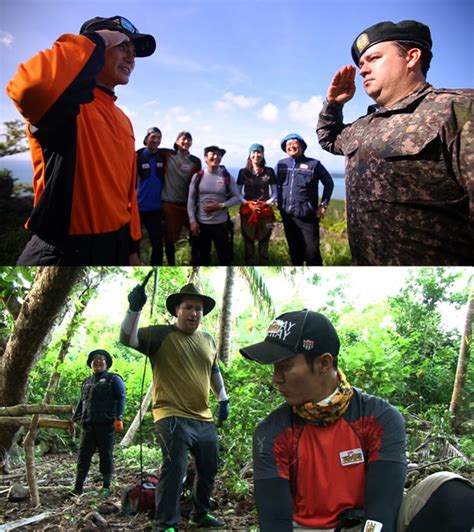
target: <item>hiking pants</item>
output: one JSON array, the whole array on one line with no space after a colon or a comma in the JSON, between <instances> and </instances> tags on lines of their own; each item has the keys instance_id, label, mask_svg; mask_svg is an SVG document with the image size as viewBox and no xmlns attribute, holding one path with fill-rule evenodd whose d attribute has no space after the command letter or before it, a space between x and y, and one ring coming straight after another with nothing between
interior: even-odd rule
<instances>
[{"instance_id":1,"label":"hiking pants","mask_svg":"<svg viewBox=\"0 0 474 532\"><path fill-rule=\"evenodd\" d=\"M82 486L87 476L90 467L92 456L98 448L99 454L99 469L102 475L104 485L110 485L113 469L113 450L115 439L115 434L113 424L91 424L82 427L78 457L77 467L76 484Z\"/></svg>"},{"instance_id":2,"label":"hiking pants","mask_svg":"<svg viewBox=\"0 0 474 532\"><path fill-rule=\"evenodd\" d=\"M307 266L317 266L322 265L322 258L320 252L319 221L316 217L312 217L303 219L281 212L282 219L286 238L288 244L291 261L294 266L304 265L305 261Z\"/></svg>"},{"instance_id":3,"label":"hiking pants","mask_svg":"<svg viewBox=\"0 0 474 532\"><path fill-rule=\"evenodd\" d=\"M181 514L180 498L188 462L188 451L194 457L196 472L192 491L193 509L193 514L198 518L208 513L211 508L210 500L218 465L218 447L217 432L215 426L212 422L201 421L175 416L171 416L160 420L155 423L158 441L162 452L162 464L159 481L156 490L156 508L155 519L157 527L163 530L169 527L177 527Z\"/></svg>"}]
</instances>

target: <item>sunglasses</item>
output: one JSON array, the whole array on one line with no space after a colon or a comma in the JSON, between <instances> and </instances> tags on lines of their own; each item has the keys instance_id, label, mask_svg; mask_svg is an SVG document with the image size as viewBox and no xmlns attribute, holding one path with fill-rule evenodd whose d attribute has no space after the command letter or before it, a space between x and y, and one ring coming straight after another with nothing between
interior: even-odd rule
<instances>
[{"instance_id":1,"label":"sunglasses","mask_svg":"<svg viewBox=\"0 0 474 532\"><path fill-rule=\"evenodd\" d=\"M82 31L94 29L94 26L98 26L105 29L105 28L109 22L113 23L114 27L118 26L119 28L124 30L129 33L136 34L134 33L139 33L138 29L127 19L124 17L118 16L114 16L91 24L86 28Z\"/></svg>"},{"instance_id":2,"label":"sunglasses","mask_svg":"<svg viewBox=\"0 0 474 532\"><path fill-rule=\"evenodd\" d=\"M123 17L119 16L115 16L117 17L112 17L110 20L116 23L123 29L131 33L139 33L138 29L127 19Z\"/></svg>"}]
</instances>

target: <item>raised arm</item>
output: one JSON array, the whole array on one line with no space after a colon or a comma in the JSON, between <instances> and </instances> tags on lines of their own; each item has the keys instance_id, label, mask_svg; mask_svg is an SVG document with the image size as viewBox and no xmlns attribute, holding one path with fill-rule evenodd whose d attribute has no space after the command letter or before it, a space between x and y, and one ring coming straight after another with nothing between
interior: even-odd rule
<instances>
[{"instance_id":1,"label":"raised arm","mask_svg":"<svg viewBox=\"0 0 474 532\"><path fill-rule=\"evenodd\" d=\"M124 345L136 348L139 346L138 331L138 324L142 308L146 302L147 298L143 285L138 285L128 294L129 308L121 325L119 341Z\"/></svg>"}]
</instances>

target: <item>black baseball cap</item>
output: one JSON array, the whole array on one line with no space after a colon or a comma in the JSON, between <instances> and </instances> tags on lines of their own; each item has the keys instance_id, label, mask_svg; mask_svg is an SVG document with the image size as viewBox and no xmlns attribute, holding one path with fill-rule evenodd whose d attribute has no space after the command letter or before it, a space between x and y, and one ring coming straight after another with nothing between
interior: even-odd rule
<instances>
[{"instance_id":1,"label":"black baseball cap","mask_svg":"<svg viewBox=\"0 0 474 532\"><path fill-rule=\"evenodd\" d=\"M360 58L366 50L375 44L387 41L403 41L414 42L420 45L420 47L431 50L432 44L430 29L427 25L413 20L404 20L397 23L386 21L378 23L369 27L359 34L352 45L351 50L352 57L356 65L359 65Z\"/></svg>"},{"instance_id":2,"label":"black baseball cap","mask_svg":"<svg viewBox=\"0 0 474 532\"><path fill-rule=\"evenodd\" d=\"M154 36L147 34L141 34L137 28L127 19L124 17L118 15L109 18L103 17L95 17L83 23L80 30L80 34L103 29L107 29L113 31L118 31L127 35L133 43L135 47L135 53L137 57L146 57L152 55L156 48L156 42Z\"/></svg>"},{"instance_id":3,"label":"black baseball cap","mask_svg":"<svg viewBox=\"0 0 474 532\"><path fill-rule=\"evenodd\" d=\"M259 343L240 349L240 353L245 357L264 364L273 364L294 356L298 353L305 353L317 355L329 353L334 357L338 356L340 345L339 337L332 323L322 314L305 309L302 310L284 313L275 319L269 326L265 340Z\"/></svg>"},{"instance_id":4,"label":"black baseball cap","mask_svg":"<svg viewBox=\"0 0 474 532\"><path fill-rule=\"evenodd\" d=\"M161 137L162 133L161 130L157 127L150 127L149 129L148 127L146 134L142 143L146 145L146 140L147 142L148 137L151 133L155 133L160 135Z\"/></svg>"}]
</instances>

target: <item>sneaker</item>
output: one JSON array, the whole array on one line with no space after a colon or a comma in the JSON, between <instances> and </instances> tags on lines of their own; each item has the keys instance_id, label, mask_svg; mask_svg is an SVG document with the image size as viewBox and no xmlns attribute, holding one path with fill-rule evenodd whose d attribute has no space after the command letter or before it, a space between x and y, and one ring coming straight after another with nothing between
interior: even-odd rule
<instances>
[{"instance_id":1,"label":"sneaker","mask_svg":"<svg viewBox=\"0 0 474 532\"><path fill-rule=\"evenodd\" d=\"M110 496L110 489L106 487L104 487L100 490L99 495L101 497L106 498Z\"/></svg>"},{"instance_id":2,"label":"sneaker","mask_svg":"<svg viewBox=\"0 0 474 532\"><path fill-rule=\"evenodd\" d=\"M208 513L203 516L199 517L192 517L190 521L191 527L202 528L211 528L217 529L225 527L225 523L209 513Z\"/></svg>"}]
</instances>

